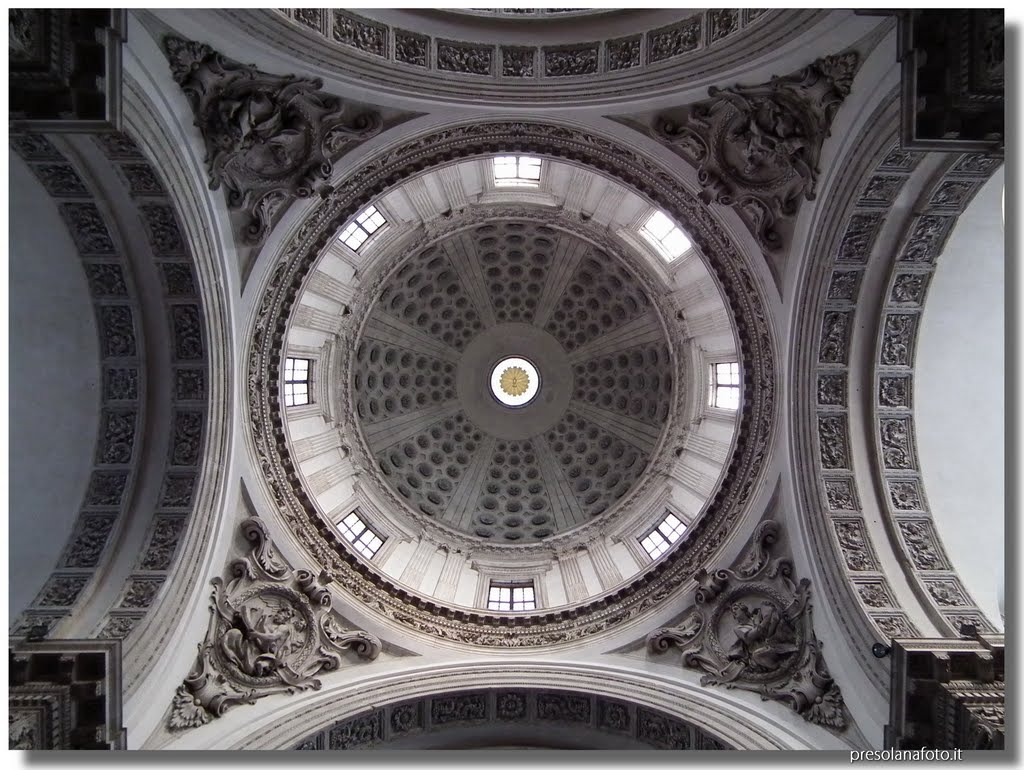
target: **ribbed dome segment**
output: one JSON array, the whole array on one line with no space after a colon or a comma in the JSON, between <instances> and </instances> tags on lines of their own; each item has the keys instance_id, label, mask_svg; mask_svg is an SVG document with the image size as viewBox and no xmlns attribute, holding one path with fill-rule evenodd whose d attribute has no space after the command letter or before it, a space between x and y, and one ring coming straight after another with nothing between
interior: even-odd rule
<instances>
[{"instance_id":1,"label":"ribbed dome segment","mask_svg":"<svg viewBox=\"0 0 1024 770\"><path fill-rule=\"evenodd\" d=\"M600 254L601 259L590 257L582 261L561 296L551 317L545 328L570 352L642 315L650 306L649 300L624 267L612 263L606 255Z\"/></svg>"}]
</instances>

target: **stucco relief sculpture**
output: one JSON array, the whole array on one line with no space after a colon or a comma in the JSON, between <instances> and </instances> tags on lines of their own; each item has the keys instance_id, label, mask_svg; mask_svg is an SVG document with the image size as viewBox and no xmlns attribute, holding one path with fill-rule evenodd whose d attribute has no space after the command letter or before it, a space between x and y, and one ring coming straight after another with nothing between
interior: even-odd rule
<instances>
[{"instance_id":1,"label":"stucco relief sculpture","mask_svg":"<svg viewBox=\"0 0 1024 770\"><path fill-rule=\"evenodd\" d=\"M849 91L860 58L854 51L819 59L793 75L772 78L769 82L753 86L709 87L710 100L689 107L679 120L661 116L651 130L654 137L674 148L698 167L698 180L703 188L700 197L705 203L718 203L735 208L763 247L776 252L785 245L780 223L796 216L801 199L815 199L820 152L835 113Z\"/></svg>"},{"instance_id":2,"label":"stucco relief sculpture","mask_svg":"<svg viewBox=\"0 0 1024 770\"><path fill-rule=\"evenodd\" d=\"M679 626L659 629L648 637L648 649L659 654L676 645L682 649L682 665L703 670L701 685L721 685L758 692L763 698L785 702L812 723L841 730L847 725L841 692L829 674L811 624L810 582L805 578L794 584L792 563L785 557L773 557L771 552L779 534L779 524L767 520L758 527L750 553L739 568L697 572L696 605Z\"/></svg>"},{"instance_id":3,"label":"stucco relief sculpture","mask_svg":"<svg viewBox=\"0 0 1024 770\"><path fill-rule=\"evenodd\" d=\"M229 207L245 211L247 218L242 237L249 245L258 245L266 237L280 208L295 198L328 193L332 164L349 146L377 134L383 125L379 113L352 114L341 99L323 92L321 79L271 75L218 54L208 45L168 35L163 42L175 80L186 93L205 142L211 189L226 188Z\"/></svg>"},{"instance_id":4,"label":"stucco relief sculpture","mask_svg":"<svg viewBox=\"0 0 1024 770\"><path fill-rule=\"evenodd\" d=\"M203 725L239 703L251 703L267 695L320 688L319 674L340 668L343 650L352 649L359 657L374 660L382 648L378 639L367 633L342 629L331 615L331 597L325 586L332 579L328 572L317 577L305 570L291 570L279 560L261 522L253 518L242 523L242 532L252 544L248 555L231 563L232 579L228 583L214 577L212 616L206 638L200 645L198 659L176 694L169 725L174 730Z\"/></svg>"}]
</instances>

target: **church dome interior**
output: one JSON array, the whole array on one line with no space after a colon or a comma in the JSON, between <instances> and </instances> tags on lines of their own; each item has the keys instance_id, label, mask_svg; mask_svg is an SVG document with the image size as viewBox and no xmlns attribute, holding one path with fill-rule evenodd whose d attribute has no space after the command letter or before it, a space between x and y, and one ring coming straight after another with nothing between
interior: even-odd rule
<instances>
[{"instance_id":1,"label":"church dome interior","mask_svg":"<svg viewBox=\"0 0 1024 770\"><path fill-rule=\"evenodd\" d=\"M12 459L9 580L11 749L585 749L897 751L1003 749L1003 424L978 414L977 390L1001 398L1003 271L1003 12L990 10L289 8L281 9L10 10L10 319L27 330L11 344L11 418L22 449ZM969 70L956 99L934 85ZM956 369L942 352L947 343L974 364Z\"/></svg>"},{"instance_id":2,"label":"church dome interior","mask_svg":"<svg viewBox=\"0 0 1024 770\"><path fill-rule=\"evenodd\" d=\"M368 328L358 343L351 380L356 414L367 432L380 422L415 411L416 407L455 402L455 412L402 442L383 445L393 437L377 441L375 460L386 481L419 513L449 521L458 528L483 538L538 540L578 524L577 515L599 516L628 491L647 465L648 454L622 441L570 409L588 404L657 428L666 422L672 390L672 366L665 337L616 355L599 355L605 337L651 310L651 301L629 273L601 251L583 255L560 295L544 297L555 252L586 251L586 243L552 228L515 220L482 224L467 233L472 280L483 285L490 306L479 312L446 253L452 239L419 251L399 267L381 291L366 322L377 329L396 319L445 345L440 358L413 354L426 346L410 333L401 348L388 346ZM523 365L510 365L500 373L500 393L493 393L490 375L503 359L526 356L539 390L513 413L499 395L525 396L531 380ZM539 458L554 458L577 503L575 511L545 489L541 469L554 463ZM477 451L491 456L491 465L480 478L462 479ZM468 496L474 514L466 521L447 515L454 496Z\"/></svg>"}]
</instances>

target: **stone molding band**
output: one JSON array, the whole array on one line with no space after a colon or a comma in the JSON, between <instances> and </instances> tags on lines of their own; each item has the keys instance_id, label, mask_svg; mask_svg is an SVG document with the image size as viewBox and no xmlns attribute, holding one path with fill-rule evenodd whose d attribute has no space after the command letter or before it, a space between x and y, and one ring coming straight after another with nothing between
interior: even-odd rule
<instances>
[{"instance_id":1,"label":"stone molding band","mask_svg":"<svg viewBox=\"0 0 1024 770\"><path fill-rule=\"evenodd\" d=\"M192 513L178 540L177 553L160 597L124 642L124 689L127 697L150 697L139 691L153 686L154 676L170 660L163 654L180 642L181 627L206 598L200 584L202 571L195 566L207 563L210 551L217 548L219 517L230 494L223 458L228 455L232 405L236 397L231 386L235 379L230 363L236 354L228 332L230 326L226 285L231 284L222 264L222 231L211 217L201 159L183 152L179 138L167 128L160 105L150 100L151 85L126 75L124 86L124 115L126 130L142 153L158 165L165 188L179 218L180 232L193 265L196 291L201 303L205 363L206 417L200 470L189 487Z\"/></svg>"},{"instance_id":2,"label":"stone molding band","mask_svg":"<svg viewBox=\"0 0 1024 770\"><path fill-rule=\"evenodd\" d=\"M588 103L674 88L673 84L702 78L713 79L753 56L766 55L817 26L828 12L808 10L768 11L756 17L750 9L736 19L728 12L713 24L697 14L665 27L610 40L550 47L550 61L560 75L538 77L547 53L533 46L486 44L482 53L475 50L479 44L456 41L433 41L428 35L396 29L369 19L360 20L347 11L313 9L297 20L270 9L258 11L227 10L219 12L237 29L257 41L293 55L327 73L369 79L399 94L464 101L466 84L471 83L479 96L526 103ZM442 58L454 69L437 69L437 45L447 52ZM564 54L579 47L591 52L577 57ZM333 26L333 13L346 20L341 28ZM704 36L714 36L715 44L704 44ZM741 58L738 51L746 51L749 56Z\"/></svg>"},{"instance_id":3,"label":"stone molding band","mask_svg":"<svg viewBox=\"0 0 1024 770\"><path fill-rule=\"evenodd\" d=\"M389 705L438 697L443 694L486 690L499 692L509 690L508 681L515 681L515 688L596 696L628 703L681 720L728 747L767 750L810 748L803 732L798 732L786 721L775 721L752 709L737 709L728 693L704 688L673 673L640 674L624 671L610 663L518 662L507 659L493 662L467 661L430 665L407 672L388 672L344 686L325 685L323 692L309 693L291 709L284 707L273 715L272 722L256 719L243 734L232 736L232 743L217 748L295 748L312 735ZM203 730L193 733L200 739Z\"/></svg>"},{"instance_id":4,"label":"stone molding band","mask_svg":"<svg viewBox=\"0 0 1024 770\"><path fill-rule=\"evenodd\" d=\"M375 708L369 713L343 720L302 740L294 749L310 751L370 749L389 749L389 743L468 727L499 724L532 730L572 725L574 729L588 728L625 741L647 744L650 748L676 750L725 750L733 747L703 730L660 710L605 696L556 689L509 688L505 689L480 689L426 696Z\"/></svg>"},{"instance_id":5,"label":"stone molding band","mask_svg":"<svg viewBox=\"0 0 1024 770\"><path fill-rule=\"evenodd\" d=\"M860 189L860 181L883 167L900 171L905 179L916 160L892 150L899 105L895 91L880 103L847 154L857 160L844 165L831 195L822 203L830 220L817 227L818 234L806 253L819 256L809 267L797 340L797 368L792 376L795 401L807 406L793 416L797 467L808 468L801 478L812 553L821 570L821 587L865 670L881 692L888 690L888 676L870 655L870 646L881 637L873 622L872 608L864 603L863 591L877 591L881 597L882 617L898 617L902 623L910 623L905 613L898 609L895 592L879 564L858 498L849 459L849 442L846 432L849 407L845 384L850 365L849 356L853 311L863 270L880 227L880 212L873 212L866 217L851 217ZM842 293L834 288L838 269L857 267L856 282ZM822 396L819 392L819 376L841 384L840 397ZM827 425L824 448L821 438L821 424ZM831 441L837 449L827 449Z\"/></svg>"},{"instance_id":6,"label":"stone molding band","mask_svg":"<svg viewBox=\"0 0 1024 770\"><path fill-rule=\"evenodd\" d=\"M548 46L505 45L436 38L382 23L347 10L327 9L274 9L295 23L322 35L334 45L383 59L395 64L448 74L496 78L500 80L572 77L596 77L632 69L643 69L715 45L764 18L770 11L750 9L717 9L695 13L668 25L613 39L585 43L569 42Z\"/></svg>"}]
</instances>

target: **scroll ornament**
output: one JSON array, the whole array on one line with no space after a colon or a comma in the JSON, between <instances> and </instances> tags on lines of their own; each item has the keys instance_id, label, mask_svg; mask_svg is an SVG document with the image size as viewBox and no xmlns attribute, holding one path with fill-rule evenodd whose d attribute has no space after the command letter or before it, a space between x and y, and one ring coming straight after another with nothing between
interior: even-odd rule
<instances>
[{"instance_id":1,"label":"scroll ornament","mask_svg":"<svg viewBox=\"0 0 1024 770\"><path fill-rule=\"evenodd\" d=\"M234 706L274 694L320 689L318 675L341 668L346 648L365 659L375 659L382 648L378 639L369 633L342 629L331 614L331 595L325 587L332 578L326 571L318 577L305 570L291 570L279 560L263 524L257 519L249 519L242 523L242 532L252 544L248 556L232 562L230 583L214 577L210 624L205 641L200 644L197 660L175 696L168 726L177 730L204 725Z\"/></svg>"},{"instance_id":2,"label":"scroll ornament","mask_svg":"<svg viewBox=\"0 0 1024 770\"><path fill-rule=\"evenodd\" d=\"M695 576L698 583L694 607L678 626L659 629L648 637L648 650L660 654L675 646L681 648L683 666L703 670L701 685L720 685L757 692L764 699L784 702L810 722L840 731L846 727L843 699L838 685L831 679L812 626L809 581L792 582L793 565L788 559L771 557L771 549L778 537L779 524L766 520L756 529L753 547L742 565L736 569L723 569L710 573L701 569Z\"/></svg>"},{"instance_id":3,"label":"scroll ornament","mask_svg":"<svg viewBox=\"0 0 1024 770\"><path fill-rule=\"evenodd\" d=\"M245 243L257 246L266 238L281 207L296 198L330 194L332 188L327 183L335 161L348 147L378 134L384 124L378 112L362 112L353 115L342 99L322 92L322 79L272 75L226 57L204 44L168 35L162 44L169 59L173 76L188 98L204 140L211 189L226 188L229 208L243 210L248 217L242 233Z\"/></svg>"},{"instance_id":4,"label":"scroll ornament","mask_svg":"<svg viewBox=\"0 0 1024 770\"><path fill-rule=\"evenodd\" d=\"M698 168L698 180L703 189L699 196L704 203L718 203L735 208L765 250L778 251L785 245L779 224L797 214L801 199L814 200L819 172L818 165L823 141L829 134L833 117L849 91L860 58L855 51L821 58L794 74L773 78L767 83L751 86L709 87L710 99L689 107L680 121L660 116L650 132L658 140L673 147Z\"/></svg>"}]
</instances>

